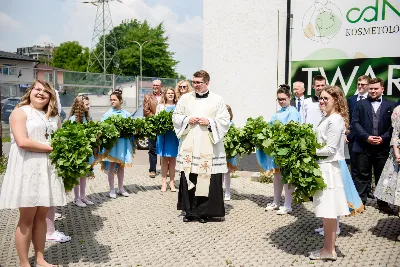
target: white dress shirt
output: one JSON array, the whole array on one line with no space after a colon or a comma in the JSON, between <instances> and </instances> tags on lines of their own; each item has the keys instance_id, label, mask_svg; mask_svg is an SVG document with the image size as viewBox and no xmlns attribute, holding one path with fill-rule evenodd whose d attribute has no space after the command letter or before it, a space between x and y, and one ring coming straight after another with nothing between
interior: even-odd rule
<instances>
[{"instance_id":1,"label":"white dress shirt","mask_svg":"<svg viewBox=\"0 0 400 267\"><path fill-rule=\"evenodd\" d=\"M360 93L359 95L358 93L357 100L358 101L363 99L366 99L368 96L368 92L365 93L361 95ZM361 99L361 96L364 98Z\"/></svg>"},{"instance_id":2,"label":"white dress shirt","mask_svg":"<svg viewBox=\"0 0 400 267\"><path fill-rule=\"evenodd\" d=\"M319 102L314 102L312 101L312 97L310 97L306 99L305 98L303 108L304 106L304 119L303 123L309 123L313 125L313 130L315 131L323 116L319 106Z\"/></svg>"},{"instance_id":3,"label":"white dress shirt","mask_svg":"<svg viewBox=\"0 0 400 267\"><path fill-rule=\"evenodd\" d=\"M301 98L295 97L295 104L296 108L299 112L300 113L301 121L303 124L305 121L305 117L304 102L305 98L304 100L304 94L303 96L299 97ZM298 105L300 99L300 110L298 109Z\"/></svg>"},{"instance_id":4,"label":"white dress shirt","mask_svg":"<svg viewBox=\"0 0 400 267\"><path fill-rule=\"evenodd\" d=\"M382 96L377 99L380 99L380 102L377 101L371 102L373 108L375 112L376 113L380 106L382 102Z\"/></svg>"}]
</instances>

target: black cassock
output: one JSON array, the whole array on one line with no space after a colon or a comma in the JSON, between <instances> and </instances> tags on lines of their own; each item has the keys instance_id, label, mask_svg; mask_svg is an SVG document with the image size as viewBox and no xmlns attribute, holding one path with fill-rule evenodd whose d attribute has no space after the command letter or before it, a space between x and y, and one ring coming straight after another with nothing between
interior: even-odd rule
<instances>
[{"instance_id":1,"label":"black cassock","mask_svg":"<svg viewBox=\"0 0 400 267\"><path fill-rule=\"evenodd\" d=\"M186 217L192 217L196 218L207 217L225 217L225 209L224 205L222 184L223 174L211 174L211 177L208 197L200 196L195 196L196 187L195 187L188 191L188 186L184 172L181 172L178 199L177 209L182 210L186 212ZM198 174L190 173L189 180L195 185L197 184L197 180Z\"/></svg>"}]
</instances>

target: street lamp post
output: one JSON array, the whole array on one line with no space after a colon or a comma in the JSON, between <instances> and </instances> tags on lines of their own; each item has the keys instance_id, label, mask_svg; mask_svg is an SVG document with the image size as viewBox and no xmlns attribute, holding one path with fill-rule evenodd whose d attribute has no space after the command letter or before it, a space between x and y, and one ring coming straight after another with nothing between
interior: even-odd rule
<instances>
[{"instance_id":1,"label":"street lamp post","mask_svg":"<svg viewBox=\"0 0 400 267\"><path fill-rule=\"evenodd\" d=\"M145 41L141 44L138 42L134 40L129 41L132 43L135 43L139 45L140 51L140 83L141 81L140 86L142 89L142 47L147 43L151 42L153 40L149 40Z\"/></svg>"}]
</instances>

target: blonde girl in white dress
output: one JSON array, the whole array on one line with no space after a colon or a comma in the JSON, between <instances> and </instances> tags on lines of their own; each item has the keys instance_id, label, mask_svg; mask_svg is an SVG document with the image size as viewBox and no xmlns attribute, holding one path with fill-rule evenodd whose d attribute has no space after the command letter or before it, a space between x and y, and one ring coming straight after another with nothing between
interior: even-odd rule
<instances>
[{"instance_id":1,"label":"blonde girl in white dress","mask_svg":"<svg viewBox=\"0 0 400 267\"><path fill-rule=\"evenodd\" d=\"M44 251L46 236L46 216L50 207L67 205L66 197L62 179L58 175L48 156L53 149L50 145L51 133L59 128L61 123L58 114L55 92L48 82L39 80L34 81L10 116L11 136L11 145L8 163L0 194L0 209L19 209L20 216L15 234L15 241L21 267L29 267L28 254L31 240L35 250L36 266L48 267L53 266L44 260Z\"/></svg>"},{"instance_id":2,"label":"blonde girl in white dress","mask_svg":"<svg viewBox=\"0 0 400 267\"><path fill-rule=\"evenodd\" d=\"M318 161L322 176L327 186L323 191L317 191L313 198L315 209L316 217L323 217L324 233L325 239L323 248L310 253L309 257L313 260L336 260L335 244L337 225L337 216L350 215L344 188L339 161L345 159L344 155L345 133L349 126L348 107L342 89L336 86L326 86L321 92L319 99L319 104L322 111L326 114L316 129L317 139L320 144L325 144L324 147L316 151L317 155L325 158Z\"/></svg>"}]
</instances>

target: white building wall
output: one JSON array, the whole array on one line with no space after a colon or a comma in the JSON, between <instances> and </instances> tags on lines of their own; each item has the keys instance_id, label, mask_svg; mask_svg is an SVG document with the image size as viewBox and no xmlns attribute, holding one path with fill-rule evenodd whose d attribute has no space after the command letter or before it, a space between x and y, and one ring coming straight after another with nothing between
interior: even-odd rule
<instances>
[{"instance_id":1,"label":"white building wall","mask_svg":"<svg viewBox=\"0 0 400 267\"><path fill-rule=\"evenodd\" d=\"M280 0L203 0L204 35L203 46L203 68L211 74L210 89L224 97L226 103L231 105L234 115L234 121L236 125L243 126L248 117L264 116L268 122L277 109L276 95L277 85L284 83L286 20L286 0ZM278 10L279 12L279 26L278 30Z\"/></svg>"},{"instance_id":2,"label":"white building wall","mask_svg":"<svg viewBox=\"0 0 400 267\"><path fill-rule=\"evenodd\" d=\"M3 83L7 83L24 84L31 83L34 79L34 74L33 69L35 65L35 62L23 61L18 60L0 59L0 66L4 64L15 65L16 67L16 71L15 75L6 75L0 74L0 82ZM22 74L18 79L18 76L20 69Z\"/></svg>"}]
</instances>

